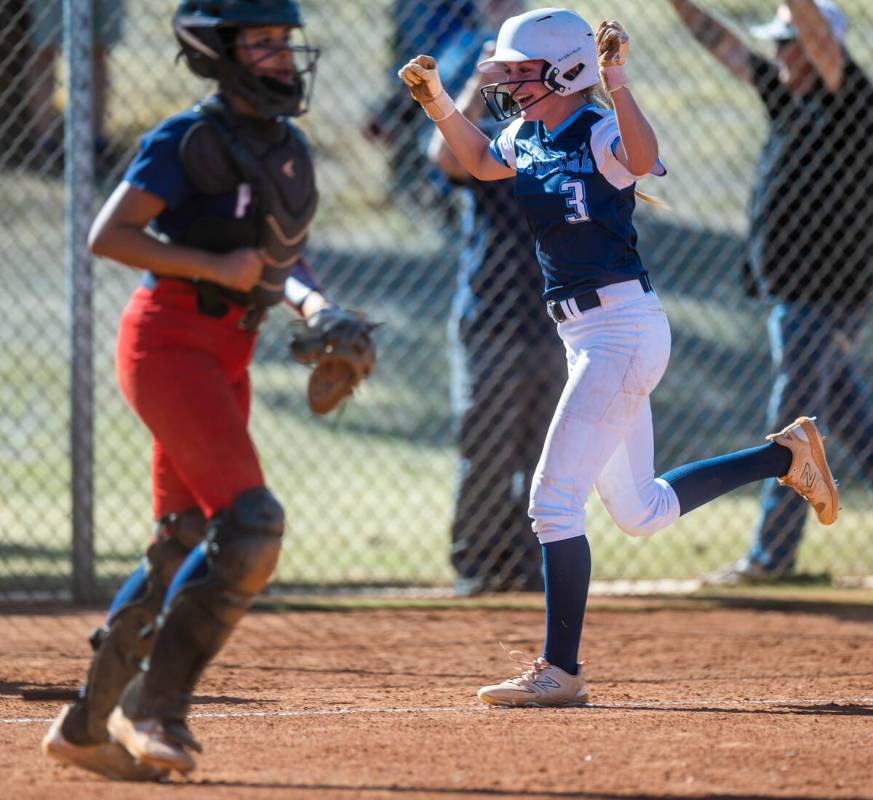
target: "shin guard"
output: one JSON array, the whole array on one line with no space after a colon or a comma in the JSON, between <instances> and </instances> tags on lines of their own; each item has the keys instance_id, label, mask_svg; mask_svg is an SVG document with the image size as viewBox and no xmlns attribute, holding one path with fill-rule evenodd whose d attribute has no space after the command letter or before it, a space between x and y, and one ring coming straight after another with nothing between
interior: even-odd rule
<instances>
[{"instance_id":1,"label":"shin guard","mask_svg":"<svg viewBox=\"0 0 873 800\"><path fill-rule=\"evenodd\" d=\"M189 556L173 583L160 616L152 653L123 693L120 704L125 716L132 720L156 718L168 723L184 723L193 690L205 667L219 651L272 574L278 561L284 525L284 514L281 506L266 488L248 490L238 497L230 510L219 513L209 521L207 540Z\"/></svg>"},{"instance_id":2,"label":"shin guard","mask_svg":"<svg viewBox=\"0 0 873 800\"><path fill-rule=\"evenodd\" d=\"M91 744L108 740L106 722L122 691L150 650L154 637L154 625L173 577L193 546L205 537L205 518L199 509L192 509L185 512L169 515L158 521L158 529L143 561L118 592L103 627L94 630L90 638L94 654L90 665L86 683L80 692L80 697L72 706L64 721L62 732L66 739L76 744Z\"/></svg>"}]
</instances>

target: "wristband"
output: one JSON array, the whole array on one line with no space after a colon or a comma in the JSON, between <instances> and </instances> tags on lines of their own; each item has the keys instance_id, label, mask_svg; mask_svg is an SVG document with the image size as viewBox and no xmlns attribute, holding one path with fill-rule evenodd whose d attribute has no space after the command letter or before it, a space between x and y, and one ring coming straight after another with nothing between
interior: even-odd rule
<instances>
[{"instance_id":1,"label":"wristband","mask_svg":"<svg viewBox=\"0 0 873 800\"><path fill-rule=\"evenodd\" d=\"M627 86L628 79L623 65L601 67L601 79L607 92L611 94Z\"/></svg>"},{"instance_id":2,"label":"wristband","mask_svg":"<svg viewBox=\"0 0 873 800\"><path fill-rule=\"evenodd\" d=\"M303 304L309 295L315 290L323 293L316 275L307 262L301 257L293 266L289 275L285 280L284 289L284 297L286 301L297 313L302 315Z\"/></svg>"},{"instance_id":3,"label":"wristband","mask_svg":"<svg viewBox=\"0 0 873 800\"><path fill-rule=\"evenodd\" d=\"M448 118L457 110L453 100L444 90L433 100L422 103L422 107L430 119L435 122L438 122Z\"/></svg>"},{"instance_id":4,"label":"wristband","mask_svg":"<svg viewBox=\"0 0 873 800\"><path fill-rule=\"evenodd\" d=\"M303 305L306 299L315 289L306 285L292 276L285 280L285 286L284 295L287 302L298 314L302 314Z\"/></svg>"}]
</instances>

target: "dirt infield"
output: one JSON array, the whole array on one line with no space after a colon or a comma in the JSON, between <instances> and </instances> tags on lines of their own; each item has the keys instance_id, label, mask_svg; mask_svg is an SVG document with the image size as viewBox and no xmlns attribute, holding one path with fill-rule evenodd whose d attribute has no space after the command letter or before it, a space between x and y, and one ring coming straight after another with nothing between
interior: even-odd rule
<instances>
[{"instance_id":1,"label":"dirt infield","mask_svg":"<svg viewBox=\"0 0 873 800\"><path fill-rule=\"evenodd\" d=\"M810 610L725 609L693 604L680 607L612 601L593 605L586 622L584 649L593 707L561 710L485 708L474 697L479 684L510 675L513 667L497 643L536 654L541 645L543 613L534 606L514 608L447 607L262 613L251 615L208 673L194 707L192 729L206 747L190 780L163 785L116 784L43 760L37 746L60 701L23 699L72 686L82 677L88 655L84 635L101 617L93 612L5 613L0 617L0 784L5 798L174 798L300 798L324 800L360 798L625 798L744 797L873 798L873 614L868 607L824 606Z\"/></svg>"}]
</instances>

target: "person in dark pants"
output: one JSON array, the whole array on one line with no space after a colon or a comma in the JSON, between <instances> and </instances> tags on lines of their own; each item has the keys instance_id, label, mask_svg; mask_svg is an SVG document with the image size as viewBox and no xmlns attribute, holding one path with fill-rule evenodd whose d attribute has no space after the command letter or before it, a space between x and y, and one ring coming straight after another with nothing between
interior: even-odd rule
<instances>
[{"instance_id":1,"label":"person in dark pants","mask_svg":"<svg viewBox=\"0 0 873 800\"><path fill-rule=\"evenodd\" d=\"M34 146L38 155L30 166L38 170L57 173L63 166L63 113L55 108L53 101L56 90L55 64L61 55L63 28L63 0L28 0L30 30L29 34L34 56L25 75L27 101L32 121ZM110 53L121 41L126 10L123 0L96 0L92 4L93 38L91 51L93 119L93 143L97 167L102 172L118 158L119 154L109 140L106 129L108 100L110 91Z\"/></svg>"},{"instance_id":2,"label":"person in dark pants","mask_svg":"<svg viewBox=\"0 0 873 800\"><path fill-rule=\"evenodd\" d=\"M0 27L0 169L16 166L26 159L31 145L28 134L33 125L33 117L27 101L28 87L27 83L28 65L32 58L32 50L28 36L29 22L25 0L0 0L0 19L5 20Z\"/></svg>"},{"instance_id":3,"label":"person in dark pants","mask_svg":"<svg viewBox=\"0 0 873 800\"><path fill-rule=\"evenodd\" d=\"M417 106L403 87L398 87L392 82L383 93L374 98L362 128L364 138L378 142L385 148L390 169L389 194L393 199L426 207L443 200L448 189L435 169L427 181L416 180L414 192L409 190L411 176L421 179L419 158L429 134L417 111ZM454 57L469 61L482 45L479 30L480 4L479 0L394 0L391 6L391 17L394 27L390 41L392 67L388 73L393 77L399 67L418 52L452 52ZM465 70L464 75L475 65L459 63L457 71Z\"/></svg>"},{"instance_id":4,"label":"person in dark pants","mask_svg":"<svg viewBox=\"0 0 873 800\"><path fill-rule=\"evenodd\" d=\"M485 591L539 591L543 589L541 551L531 532L527 508L531 479L544 441L550 414L560 395L566 370L563 354L555 348L554 325L542 309L542 279L528 228L517 224L517 206L511 181L477 182L459 164L437 131L429 147L429 157L451 182L462 188L464 246L459 259L458 280L449 323L450 358L453 408L458 424L459 459L452 536L451 562L457 574L456 593L465 597ZM491 138L499 133L500 125L484 115L485 107L479 89L493 79L474 70L459 98L459 108ZM478 60L492 55L492 42Z\"/></svg>"},{"instance_id":5,"label":"person in dark pants","mask_svg":"<svg viewBox=\"0 0 873 800\"><path fill-rule=\"evenodd\" d=\"M751 85L762 99L769 121L769 133L758 163L751 203L748 264L753 290L773 303L768 325L775 376L766 417L771 425L803 408L814 408L831 422L869 481L873 482L873 404L856 364L857 348L873 285L873 140L873 83L843 47L848 18L831 0L791 0L779 6L775 20L752 30L757 37L776 43L776 60L767 60L746 47L735 33L691 0L672 0L673 6L693 35L737 78ZM709 577L711 584L734 584L785 577L793 574L807 516L807 505L793 492L768 479L762 491L761 511L748 554L727 570Z\"/></svg>"}]
</instances>

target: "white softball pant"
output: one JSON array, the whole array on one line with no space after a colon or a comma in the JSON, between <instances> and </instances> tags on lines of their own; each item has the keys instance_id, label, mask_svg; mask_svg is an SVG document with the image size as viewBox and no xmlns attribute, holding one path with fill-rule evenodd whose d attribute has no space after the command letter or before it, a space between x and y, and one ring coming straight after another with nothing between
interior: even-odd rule
<instances>
[{"instance_id":1,"label":"white softball pant","mask_svg":"<svg viewBox=\"0 0 873 800\"><path fill-rule=\"evenodd\" d=\"M637 280L607 286L597 291L602 305L573 316L558 325L558 332L565 345L569 377L556 409L532 483L529 513L539 541L544 544L585 534L585 505L593 487L620 529L631 536L649 536L677 519L680 512L677 496L668 483L654 477L654 448L650 395L665 372L670 353L671 339L668 320L655 292L645 293Z\"/></svg>"}]
</instances>

